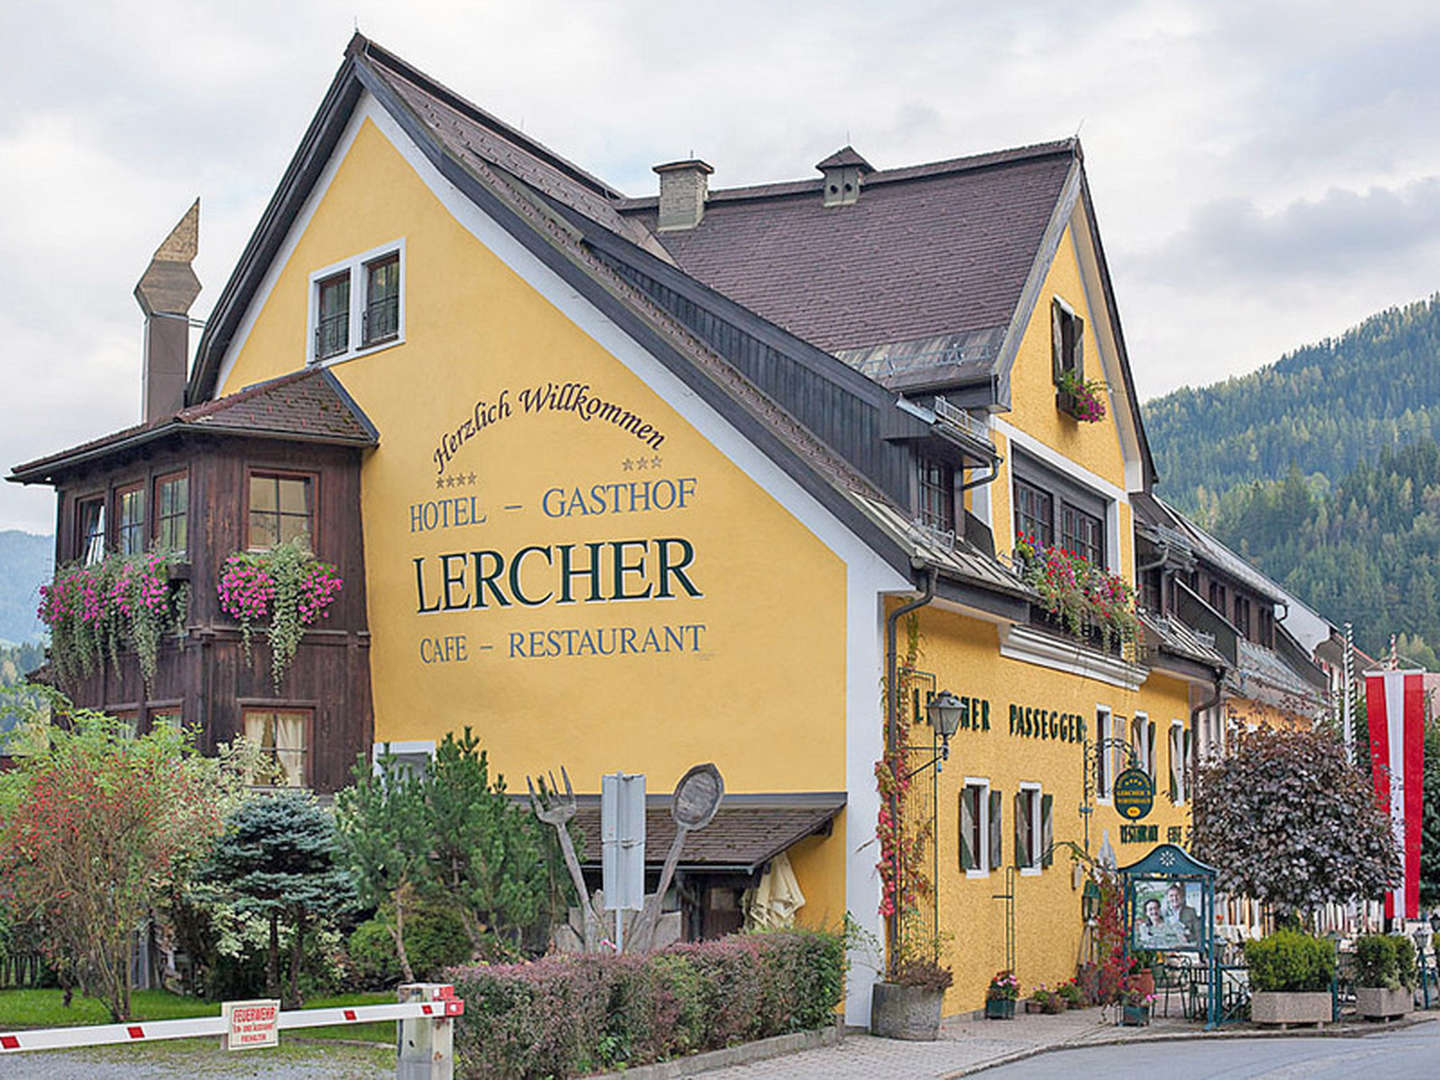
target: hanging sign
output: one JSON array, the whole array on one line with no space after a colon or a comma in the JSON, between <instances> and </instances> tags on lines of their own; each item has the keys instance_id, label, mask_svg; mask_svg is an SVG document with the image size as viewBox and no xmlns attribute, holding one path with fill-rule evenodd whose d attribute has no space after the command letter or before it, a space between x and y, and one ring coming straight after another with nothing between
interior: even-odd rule
<instances>
[{"instance_id":1,"label":"hanging sign","mask_svg":"<svg viewBox=\"0 0 1440 1080\"><path fill-rule=\"evenodd\" d=\"M1142 819L1147 816L1153 807L1154 797L1154 784L1150 776L1143 770L1136 768L1130 768L1120 773L1116 778L1113 789L1114 807L1123 818L1133 821Z\"/></svg>"}]
</instances>

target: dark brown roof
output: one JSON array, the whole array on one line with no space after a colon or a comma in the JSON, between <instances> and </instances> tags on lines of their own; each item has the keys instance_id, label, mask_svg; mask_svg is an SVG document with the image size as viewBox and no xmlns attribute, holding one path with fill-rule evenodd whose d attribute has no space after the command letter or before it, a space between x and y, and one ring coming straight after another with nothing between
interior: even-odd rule
<instances>
[{"instance_id":1,"label":"dark brown roof","mask_svg":"<svg viewBox=\"0 0 1440 1080\"><path fill-rule=\"evenodd\" d=\"M815 167L820 170L831 168L856 167L867 173L871 173L875 171L873 166L849 144L817 163Z\"/></svg>"},{"instance_id":2,"label":"dark brown roof","mask_svg":"<svg viewBox=\"0 0 1440 1080\"><path fill-rule=\"evenodd\" d=\"M753 871L806 836L824 828L846 804L845 792L825 793L765 794L728 794L710 825L687 835L679 862L683 866L739 869ZM663 864L676 831L670 812L671 795L649 795L646 801L646 864ZM581 862L596 867L601 860L600 839L601 831L599 795L579 795L575 820L584 833L584 849L578 852Z\"/></svg>"},{"instance_id":3,"label":"dark brown roof","mask_svg":"<svg viewBox=\"0 0 1440 1080\"><path fill-rule=\"evenodd\" d=\"M822 202L820 180L711 192L702 223L693 229L662 234L660 240L682 270L772 322L829 352L1005 326L1010 322L1077 153L1076 143L1068 141L924 166L871 173L855 205L826 208ZM655 228L654 198L621 203L622 210Z\"/></svg>"},{"instance_id":4,"label":"dark brown roof","mask_svg":"<svg viewBox=\"0 0 1440 1080\"><path fill-rule=\"evenodd\" d=\"M259 383L234 394L186 408L170 416L127 428L103 437L15 467L8 480L23 483L47 482L62 470L184 430L305 441L370 446L378 444L378 434L363 412L329 371L311 368Z\"/></svg>"}]
</instances>

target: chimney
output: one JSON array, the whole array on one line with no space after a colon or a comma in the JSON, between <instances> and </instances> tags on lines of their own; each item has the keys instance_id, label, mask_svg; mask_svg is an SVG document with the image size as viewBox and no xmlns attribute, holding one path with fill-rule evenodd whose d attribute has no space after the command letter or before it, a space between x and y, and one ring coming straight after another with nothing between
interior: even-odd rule
<instances>
[{"instance_id":1,"label":"chimney","mask_svg":"<svg viewBox=\"0 0 1440 1080\"><path fill-rule=\"evenodd\" d=\"M188 368L189 340L189 308L202 288L190 265L197 254L199 203L198 197L158 249L133 292L146 317L142 379L142 420L146 422L172 415L183 407Z\"/></svg>"},{"instance_id":2,"label":"chimney","mask_svg":"<svg viewBox=\"0 0 1440 1080\"><path fill-rule=\"evenodd\" d=\"M654 170L659 176L659 207L658 228L660 232L693 229L703 218L708 186L707 178L714 170L709 164L697 159L689 159L655 166Z\"/></svg>"},{"instance_id":3,"label":"chimney","mask_svg":"<svg viewBox=\"0 0 1440 1080\"><path fill-rule=\"evenodd\" d=\"M816 168L823 173L823 205L827 207L851 205L857 201L863 177L876 170L851 147L847 145L817 164Z\"/></svg>"}]
</instances>

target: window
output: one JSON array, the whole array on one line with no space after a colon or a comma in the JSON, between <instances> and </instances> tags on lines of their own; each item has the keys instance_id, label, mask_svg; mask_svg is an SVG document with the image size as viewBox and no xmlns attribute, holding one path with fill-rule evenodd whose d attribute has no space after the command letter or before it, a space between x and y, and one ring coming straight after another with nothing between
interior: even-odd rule
<instances>
[{"instance_id":1,"label":"window","mask_svg":"<svg viewBox=\"0 0 1440 1080\"><path fill-rule=\"evenodd\" d=\"M249 550L265 550L298 537L304 537L313 544L313 477L264 473L252 473L249 481L248 546Z\"/></svg>"},{"instance_id":2,"label":"window","mask_svg":"<svg viewBox=\"0 0 1440 1080\"><path fill-rule=\"evenodd\" d=\"M140 483L116 490L116 548L122 556L142 553L145 549L145 486Z\"/></svg>"},{"instance_id":3,"label":"window","mask_svg":"<svg viewBox=\"0 0 1440 1080\"><path fill-rule=\"evenodd\" d=\"M1274 630L1275 624L1273 607L1268 603L1262 603L1258 610L1258 621L1257 642L1269 648L1274 648Z\"/></svg>"},{"instance_id":4,"label":"window","mask_svg":"<svg viewBox=\"0 0 1440 1080\"><path fill-rule=\"evenodd\" d=\"M117 709L113 708L106 710L110 715L122 723L124 736L130 738L136 737L138 733L139 711L135 708L125 708Z\"/></svg>"},{"instance_id":5,"label":"window","mask_svg":"<svg viewBox=\"0 0 1440 1080\"><path fill-rule=\"evenodd\" d=\"M243 717L245 738L260 747L262 761L261 768L247 778L247 783L281 787L302 787L306 783L309 710L280 710L246 709Z\"/></svg>"},{"instance_id":6,"label":"window","mask_svg":"<svg viewBox=\"0 0 1440 1080\"><path fill-rule=\"evenodd\" d=\"M1045 462L1017 447L1013 462L1013 522L1016 535L1028 537L1042 547L1057 545L1086 559L1099 568L1107 568L1109 556L1106 539L1106 522L1113 502L1070 474Z\"/></svg>"},{"instance_id":7,"label":"window","mask_svg":"<svg viewBox=\"0 0 1440 1080\"><path fill-rule=\"evenodd\" d=\"M398 334L399 316L399 256L397 251L365 265L366 301L362 329L362 342L367 346L395 338Z\"/></svg>"},{"instance_id":8,"label":"window","mask_svg":"<svg viewBox=\"0 0 1440 1080\"><path fill-rule=\"evenodd\" d=\"M1039 546L1047 547L1053 544L1053 497L1048 493L1018 478L1015 482L1015 522L1017 535L1032 538Z\"/></svg>"},{"instance_id":9,"label":"window","mask_svg":"<svg viewBox=\"0 0 1440 1080\"><path fill-rule=\"evenodd\" d=\"M1061 512L1061 543L1063 548L1081 556L1094 565L1103 567L1105 563L1104 550L1104 524L1101 519L1065 502Z\"/></svg>"},{"instance_id":10,"label":"window","mask_svg":"<svg viewBox=\"0 0 1440 1080\"><path fill-rule=\"evenodd\" d=\"M1053 797L1042 793L1041 785L1033 783L1022 783L1014 798L1015 814L1015 865L1023 873L1039 873L1042 868L1050 866L1053 858Z\"/></svg>"},{"instance_id":11,"label":"window","mask_svg":"<svg viewBox=\"0 0 1440 1080\"><path fill-rule=\"evenodd\" d=\"M1236 595L1234 599L1234 623L1241 636L1248 640L1252 640L1250 616L1251 606L1248 597Z\"/></svg>"},{"instance_id":12,"label":"window","mask_svg":"<svg viewBox=\"0 0 1440 1080\"><path fill-rule=\"evenodd\" d=\"M984 779L967 778L959 794L960 842L960 868L969 876L980 877L1001 866L1001 794L990 790L989 781Z\"/></svg>"},{"instance_id":13,"label":"window","mask_svg":"<svg viewBox=\"0 0 1440 1080\"><path fill-rule=\"evenodd\" d=\"M318 361L348 352L349 345L350 311L350 275L347 271L320 281L317 286L318 294L318 317L316 322L314 356Z\"/></svg>"},{"instance_id":14,"label":"window","mask_svg":"<svg viewBox=\"0 0 1440 1080\"><path fill-rule=\"evenodd\" d=\"M77 531L76 558L84 564L88 565L99 562L104 558L105 548L105 500L104 496L80 500L77 505Z\"/></svg>"},{"instance_id":15,"label":"window","mask_svg":"<svg viewBox=\"0 0 1440 1080\"><path fill-rule=\"evenodd\" d=\"M1084 373L1083 356L1083 336L1084 320L1064 301L1056 296L1052 302L1052 360L1053 378L1058 383L1063 373L1072 372L1076 378L1083 380Z\"/></svg>"},{"instance_id":16,"label":"window","mask_svg":"<svg viewBox=\"0 0 1440 1080\"><path fill-rule=\"evenodd\" d=\"M155 481L155 542L158 550L184 553L188 548L188 475L183 472L160 477Z\"/></svg>"},{"instance_id":17,"label":"window","mask_svg":"<svg viewBox=\"0 0 1440 1080\"><path fill-rule=\"evenodd\" d=\"M1212 608L1223 617L1227 614L1227 599L1225 587L1219 582L1211 581L1209 585L1209 603Z\"/></svg>"},{"instance_id":18,"label":"window","mask_svg":"<svg viewBox=\"0 0 1440 1080\"><path fill-rule=\"evenodd\" d=\"M1115 759L1120 747L1111 743L1114 738L1114 718L1109 708L1101 706L1097 708L1096 724L1097 740L1096 760L1097 778L1097 799L1108 803L1112 798L1115 777L1118 771L1115 767Z\"/></svg>"},{"instance_id":19,"label":"window","mask_svg":"<svg viewBox=\"0 0 1440 1080\"><path fill-rule=\"evenodd\" d=\"M388 754L394 757L397 768L412 777L422 777L428 774L435 751L435 742L431 740L412 740L372 744L372 766L378 773L381 756Z\"/></svg>"},{"instance_id":20,"label":"window","mask_svg":"<svg viewBox=\"0 0 1440 1080\"><path fill-rule=\"evenodd\" d=\"M1190 748L1190 733L1185 729L1182 721L1173 720L1169 732L1168 750L1169 762L1169 793L1172 802L1178 805L1185 802Z\"/></svg>"},{"instance_id":21,"label":"window","mask_svg":"<svg viewBox=\"0 0 1440 1080\"><path fill-rule=\"evenodd\" d=\"M310 280L308 362L315 363L345 359L401 342L404 336L404 241L400 240L311 273Z\"/></svg>"},{"instance_id":22,"label":"window","mask_svg":"<svg viewBox=\"0 0 1440 1080\"><path fill-rule=\"evenodd\" d=\"M1156 776L1154 756L1155 740L1155 728L1145 714L1137 713L1131 723L1131 746L1136 766L1146 773L1154 781Z\"/></svg>"},{"instance_id":23,"label":"window","mask_svg":"<svg viewBox=\"0 0 1440 1080\"><path fill-rule=\"evenodd\" d=\"M179 730L183 727L183 712L180 705L157 707L150 710L150 731L166 727Z\"/></svg>"},{"instance_id":24,"label":"window","mask_svg":"<svg viewBox=\"0 0 1440 1080\"><path fill-rule=\"evenodd\" d=\"M954 470L950 466L936 460L920 457L919 462L919 517L922 525L940 532L953 533L955 529Z\"/></svg>"}]
</instances>

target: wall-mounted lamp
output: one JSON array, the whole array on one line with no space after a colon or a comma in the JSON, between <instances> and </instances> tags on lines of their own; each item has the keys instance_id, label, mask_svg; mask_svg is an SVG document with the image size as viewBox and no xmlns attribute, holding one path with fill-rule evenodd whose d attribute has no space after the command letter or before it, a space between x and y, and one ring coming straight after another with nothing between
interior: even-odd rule
<instances>
[{"instance_id":1,"label":"wall-mounted lamp","mask_svg":"<svg viewBox=\"0 0 1440 1080\"><path fill-rule=\"evenodd\" d=\"M933 765L939 773L949 755L949 742L958 729L963 705L958 697L945 689L930 697L926 707L927 720L939 741L939 747L905 747L906 750L932 749L937 752L931 760L907 773L903 779L909 779Z\"/></svg>"}]
</instances>

